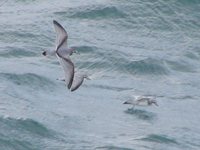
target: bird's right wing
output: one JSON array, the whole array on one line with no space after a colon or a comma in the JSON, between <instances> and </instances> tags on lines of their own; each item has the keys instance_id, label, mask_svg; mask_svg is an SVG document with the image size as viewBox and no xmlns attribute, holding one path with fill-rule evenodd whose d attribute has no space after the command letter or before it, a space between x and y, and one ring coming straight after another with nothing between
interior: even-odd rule
<instances>
[{"instance_id":1,"label":"bird's right wing","mask_svg":"<svg viewBox=\"0 0 200 150\"><path fill-rule=\"evenodd\" d=\"M69 90L71 87L73 82L74 76L74 65L70 59L71 58L66 59L68 58L63 58L59 56L58 57L59 61L63 68L65 76L65 81L68 88Z\"/></svg>"},{"instance_id":2,"label":"bird's right wing","mask_svg":"<svg viewBox=\"0 0 200 150\"><path fill-rule=\"evenodd\" d=\"M74 91L80 87L83 82L84 78L78 77L80 76L75 76L74 81L73 79L73 83L71 87L71 91Z\"/></svg>"}]
</instances>

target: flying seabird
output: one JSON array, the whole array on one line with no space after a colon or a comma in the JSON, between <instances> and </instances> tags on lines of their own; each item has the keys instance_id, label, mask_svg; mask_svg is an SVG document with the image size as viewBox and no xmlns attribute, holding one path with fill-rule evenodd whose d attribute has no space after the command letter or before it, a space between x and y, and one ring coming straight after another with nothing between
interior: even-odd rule
<instances>
[{"instance_id":1,"label":"flying seabird","mask_svg":"<svg viewBox=\"0 0 200 150\"><path fill-rule=\"evenodd\" d=\"M59 60L60 63L63 68L65 76L65 81L68 88L69 89L71 88L74 76L74 65L73 63L69 57L70 53L71 55L72 53L71 49L72 50L73 49L67 48L67 43L68 35L64 28L60 25L57 21L53 20L54 27L56 32L56 49L53 51L44 51L42 54L45 56L49 55L48 54L52 55L56 55ZM48 53L49 52L51 53Z\"/></svg>"},{"instance_id":2,"label":"flying seabird","mask_svg":"<svg viewBox=\"0 0 200 150\"><path fill-rule=\"evenodd\" d=\"M156 99L156 97L146 96L142 96L138 97L134 100L130 99L132 100L128 100L123 103L124 104L129 104L133 106L132 108L133 110L136 105L139 106L149 106L153 104L157 106L158 106Z\"/></svg>"}]
</instances>

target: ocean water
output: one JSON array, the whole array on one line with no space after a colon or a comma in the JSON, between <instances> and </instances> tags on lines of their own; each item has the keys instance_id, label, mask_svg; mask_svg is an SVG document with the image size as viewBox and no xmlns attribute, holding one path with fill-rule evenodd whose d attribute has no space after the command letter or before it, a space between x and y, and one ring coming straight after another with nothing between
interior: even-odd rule
<instances>
[{"instance_id":1,"label":"ocean water","mask_svg":"<svg viewBox=\"0 0 200 150\"><path fill-rule=\"evenodd\" d=\"M123 0L84 0L10 0L6 1L0 0L0 9L0 150L200 150L200 144L200 66L200 0ZM46 58L41 55L42 50L54 47L55 33L52 22L53 18L65 27L69 35L68 43L70 47L76 47L80 54L71 56L76 69L88 73L92 79L84 82L82 86L75 92L68 91L64 83L55 79L63 76L63 72L56 58ZM122 104L128 99L132 98L137 95L156 95L159 107L136 107L135 111L131 111L129 106Z\"/></svg>"}]
</instances>

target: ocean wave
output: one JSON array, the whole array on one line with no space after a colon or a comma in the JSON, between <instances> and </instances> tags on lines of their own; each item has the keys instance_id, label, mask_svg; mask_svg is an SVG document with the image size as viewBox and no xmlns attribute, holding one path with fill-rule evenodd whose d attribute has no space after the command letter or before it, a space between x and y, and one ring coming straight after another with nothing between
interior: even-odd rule
<instances>
[{"instance_id":1,"label":"ocean wave","mask_svg":"<svg viewBox=\"0 0 200 150\"><path fill-rule=\"evenodd\" d=\"M145 59L136 61L131 61L131 62L124 65L124 67L128 73L134 74L145 75L166 75L170 72L169 71L165 65L164 61L154 59L150 58Z\"/></svg>"},{"instance_id":2,"label":"ocean wave","mask_svg":"<svg viewBox=\"0 0 200 150\"><path fill-rule=\"evenodd\" d=\"M42 124L36 121L31 119L27 119L19 118L19 119L7 117L8 118L0 117L0 122L1 126L6 128L6 129L10 130L17 131L12 133L21 132L23 135L23 133L32 134L39 136L45 137L49 137L53 136L52 132L48 129Z\"/></svg>"},{"instance_id":3,"label":"ocean wave","mask_svg":"<svg viewBox=\"0 0 200 150\"><path fill-rule=\"evenodd\" d=\"M87 7L71 8L66 11L55 12L56 15L62 15L60 16L67 15L69 17L74 18L91 19L99 19L116 18L123 18L127 15L116 7L114 6L85 6Z\"/></svg>"},{"instance_id":4,"label":"ocean wave","mask_svg":"<svg viewBox=\"0 0 200 150\"><path fill-rule=\"evenodd\" d=\"M130 60L132 59L130 56L123 52L118 51L106 50L98 47L88 46L80 46L76 48L82 55L78 62L78 66L81 68L96 69L101 69L110 70L123 73L127 73L135 75L166 75L170 74L171 71L184 72L195 72L195 67L191 64L186 60L181 60L175 61L164 59L164 60L153 58L150 57L137 60Z\"/></svg>"},{"instance_id":5,"label":"ocean wave","mask_svg":"<svg viewBox=\"0 0 200 150\"><path fill-rule=\"evenodd\" d=\"M34 120L30 119L25 119L19 118L19 119L7 117L8 118L2 117L0 117L0 127L1 125L0 132L0 145L1 149L18 150L30 150L41 149L38 147L41 147L41 139L53 139L55 134L54 131L49 130L46 126Z\"/></svg>"},{"instance_id":6,"label":"ocean wave","mask_svg":"<svg viewBox=\"0 0 200 150\"><path fill-rule=\"evenodd\" d=\"M198 61L200 57L200 55L196 52L190 52L192 51L188 52L183 56L187 56L186 57L191 59L192 60L197 60Z\"/></svg>"},{"instance_id":7,"label":"ocean wave","mask_svg":"<svg viewBox=\"0 0 200 150\"><path fill-rule=\"evenodd\" d=\"M91 53L95 52L95 49L99 49L97 47L93 46L77 46L73 48L77 49L77 51L84 54L87 53Z\"/></svg>"},{"instance_id":8,"label":"ocean wave","mask_svg":"<svg viewBox=\"0 0 200 150\"><path fill-rule=\"evenodd\" d=\"M129 148L116 146L109 146L111 145L108 146L96 147L95 150L135 150L133 148Z\"/></svg>"},{"instance_id":9,"label":"ocean wave","mask_svg":"<svg viewBox=\"0 0 200 150\"><path fill-rule=\"evenodd\" d=\"M180 61L182 60L176 61L168 61L170 60L166 61L167 65L171 68L169 69L180 72L195 72L194 66L191 65L185 61Z\"/></svg>"},{"instance_id":10,"label":"ocean wave","mask_svg":"<svg viewBox=\"0 0 200 150\"><path fill-rule=\"evenodd\" d=\"M75 59L76 63L80 70L80 68L94 69L106 69L108 65L107 63L109 63L107 58L104 58L105 53L104 53L105 51L100 48L93 46L79 46L75 47L80 54L81 55L76 57L80 57L80 59L78 58Z\"/></svg>"},{"instance_id":11,"label":"ocean wave","mask_svg":"<svg viewBox=\"0 0 200 150\"><path fill-rule=\"evenodd\" d=\"M110 70L122 73L126 73L138 75L167 75L169 72L168 68L165 62L165 60L161 60L152 58L148 58L137 60L132 61L130 60L130 56L123 52L111 50L107 50L100 48L96 47L84 46L79 46L81 47L77 47L77 48L81 55L80 59L77 59L77 66L79 66L79 68L87 68L91 70L94 69L99 69Z\"/></svg>"},{"instance_id":12,"label":"ocean wave","mask_svg":"<svg viewBox=\"0 0 200 150\"><path fill-rule=\"evenodd\" d=\"M5 47L4 49L6 50L2 51L1 50L0 57L10 58L8 57L31 57L35 56L35 53L34 53L30 51L28 51L22 48L10 47Z\"/></svg>"},{"instance_id":13,"label":"ocean wave","mask_svg":"<svg viewBox=\"0 0 200 150\"><path fill-rule=\"evenodd\" d=\"M107 90L117 91L120 92L121 91L132 90L132 88L121 87L113 86L99 85L90 85L91 88L97 88Z\"/></svg>"},{"instance_id":14,"label":"ocean wave","mask_svg":"<svg viewBox=\"0 0 200 150\"><path fill-rule=\"evenodd\" d=\"M5 139L1 137L0 138L0 145L1 149L10 150L36 150L36 148L34 148L35 146L29 142L21 140L13 139Z\"/></svg>"},{"instance_id":15,"label":"ocean wave","mask_svg":"<svg viewBox=\"0 0 200 150\"><path fill-rule=\"evenodd\" d=\"M176 3L180 3L186 5L194 5L199 4L199 1L197 0L183 0L181 1L176 1Z\"/></svg>"},{"instance_id":16,"label":"ocean wave","mask_svg":"<svg viewBox=\"0 0 200 150\"><path fill-rule=\"evenodd\" d=\"M42 76L32 73L17 74L11 73L0 73L0 78L3 78L15 84L20 86L24 86L34 89L38 89L42 88L43 89L48 89L52 88L53 89L55 84L53 84L55 83L46 78Z\"/></svg>"},{"instance_id":17,"label":"ocean wave","mask_svg":"<svg viewBox=\"0 0 200 150\"><path fill-rule=\"evenodd\" d=\"M159 135L155 134L151 134L146 137L139 139L140 140L150 142L162 143L169 144L178 144L178 143L175 139L167 137L166 135Z\"/></svg>"},{"instance_id":18,"label":"ocean wave","mask_svg":"<svg viewBox=\"0 0 200 150\"><path fill-rule=\"evenodd\" d=\"M21 42L21 40L19 39L24 38L24 40L29 39L37 39L37 35L33 33L32 33L19 29L19 32L18 30L16 31L8 31L0 32L0 34L5 38L1 40L6 40L16 42Z\"/></svg>"}]
</instances>

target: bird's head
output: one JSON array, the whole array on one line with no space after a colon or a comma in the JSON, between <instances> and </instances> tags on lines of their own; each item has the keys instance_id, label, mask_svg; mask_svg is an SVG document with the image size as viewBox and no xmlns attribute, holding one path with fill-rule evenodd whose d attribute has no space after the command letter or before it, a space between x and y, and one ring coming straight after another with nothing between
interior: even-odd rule
<instances>
[{"instance_id":1,"label":"bird's head","mask_svg":"<svg viewBox=\"0 0 200 150\"><path fill-rule=\"evenodd\" d=\"M128 100L123 103L124 104L133 104L133 101L132 100Z\"/></svg>"},{"instance_id":2,"label":"bird's head","mask_svg":"<svg viewBox=\"0 0 200 150\"><path fill-rule=\"evenodd\" d=\"M47 51L45 49L42 53L43 56L46 56L47 55Z\"/></svg>"}]
</instances>

